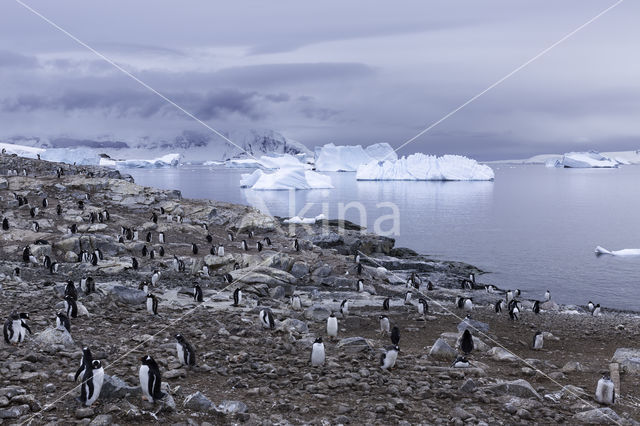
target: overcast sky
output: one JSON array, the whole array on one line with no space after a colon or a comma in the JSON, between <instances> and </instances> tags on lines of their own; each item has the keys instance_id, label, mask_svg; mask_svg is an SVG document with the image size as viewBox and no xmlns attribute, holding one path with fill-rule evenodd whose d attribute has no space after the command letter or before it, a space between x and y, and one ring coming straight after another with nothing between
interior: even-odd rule
<instances>
[{"instance_id":1,"label":"overcast sky","mask_svg":"<svg viewBox=\"0 0 640 426\"><path fill-rule=\"evenodd\" d=\"M614 0L456 1L274 1L150 1L22 0L216 129L269 128L311 146L328 143L364 145L382 141L397 146L612 4ZM541 153L588 149L617 150L640 148L640 3L628 0L561 45L403 149L401 153L461 153L481 159L519 158ZM0 3L0 137L24 136L132 139L146 136L171 138L186 129L207 130L12 0Z\"/></svg>"}]
</instances>

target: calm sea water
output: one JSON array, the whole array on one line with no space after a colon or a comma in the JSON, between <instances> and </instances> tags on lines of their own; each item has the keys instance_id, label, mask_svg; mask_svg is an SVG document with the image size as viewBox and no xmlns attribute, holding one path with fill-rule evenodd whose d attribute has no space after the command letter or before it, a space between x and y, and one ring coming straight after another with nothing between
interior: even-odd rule
<instances>
[{"instance_id":1,"label":"calm sea water","mask_svg":"<svg viewBox=\"0 0 640 426\"><path fill-rule=\"evenodd\" d=\"M550 289L553 299L561 303L584 304L589 300L607 307L639 310L640 257L595 257L594 250L597 244L611 250L640 247L640 166L629 166L618 169L550 169L537 165L493 165L496 175L495 182L357 182L354 173L331 173L335 189L306 191L256 191L239 188L240 175L248 170L193 167L170 169L142 169L128 170L140 184L181 191L185 197L213 199L251 205L271 214L285 217L296 215L311 217L324 212L334 219L349 202L362 203L364 213L353 207L346 210L344 218L373 229L377 220L392 213L391 208L378 205L384 201L398 205L399 215L396 244L439 258L467 262L491 273L480 279L505 288L520 288L526 297L543 299L545 289ZM381 230L391 230L392 220L383 220Z\"/></svg>"}]
</instances>

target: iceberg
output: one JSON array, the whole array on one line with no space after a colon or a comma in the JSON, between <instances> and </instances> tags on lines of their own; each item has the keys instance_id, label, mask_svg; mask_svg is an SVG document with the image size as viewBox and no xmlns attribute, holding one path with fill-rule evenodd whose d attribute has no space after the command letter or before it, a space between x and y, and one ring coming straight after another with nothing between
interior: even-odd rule
<instances>
[{"instance_id":1,"label":"iceberg","mask_svg":"<svg viewBox=\"0 0 640 426\"><path fill-rule=\"evenodd\" d=\"M619 166L620 162L605 156L596 151L591 151L587 152L572 152L564 154L560 159L550 159L544 164L548 167L553 168L553 167L560 168L616 168Z\"/></svg>"},{"instance_id":2,"label":"iceberg","mask_svg":"<svg viewBox=\"0 0 640 426\"><path fill-rule=\"evenodd\" d=\"M329 189L333 188L330 177L299 167L288 167L279 169L272 173L266 173L259 169L250 174L242 174L239 186L256 190L281 190L300 189L304 190L309 189Z\"/></svg>"},{"instance_id":3,"label":"iceberg","mask_svg":"<svg viewBox=\"0 0 640 426\"><path fill-rule=\"evenodd\" d=\"M44 152L40 154L40 158L43 160L55 162L61 162L69 164L86 165L101 165L101 157L95 150L84 148L52 148L44 150Z\"/></svg>"},{"instance_id":4,"label":"iceberg","mask_svg":"<svg viewBox=\"0 0 640 426\"><path fill-rule=\"evenodd\" d=\"M148 160L142 159L119 160L115 160L115 166L123 168L150 168L173 167L178 167L182 155L177 153L167 154L163 156L153 159Z\"/></svg>"},{"instance_id":5,"label":"iceberg","mask_svg":"<svg viewBox=\"0 0 640 426\"><path fill-rule=\"evenodd\" d=\"M494 171L488 166L479 164L477 161L463 156L453 155L447 155L440 157L418 153L396 160L378 161L372 161L357 168L356 180L404 180L427 181L489 181L494 179Z\"/></svg>"},{"instance_id":6,"label":"iceberg","mask_svg":"<svg viewBox=\"0 0 640 426\"><path fill-rule=\"evenodd\" d=\"M316 147L315 158L315 167L317 171L334 172L356 172L359 166L375 160L379 161L388 160L396 160L397 156L391 146L386 143L375 144L363 149L361 145L349 146L337 146L332 143L320 147Z\"/></svg>"},{"instance_id":7,"label":"iceberg","mask_svg":"<svg viewBox=\"0 0 640 426\"><path fill-rule=\"evenodd\" d=\"M625 249L614 251L610 251L600 246L596 246L595 252L597 255L601 255L624 256L640 256L640 249Z\"/></svg>"},{"instance_id":8,"label":"iceberg","mask_svg":"<svg viewBox=\"0 0 640 426\"><path fill-rule=\"evenodd\" d=\"M277 156L263 156L258 159L251 158L245 159L233 159L229 160L224 163L225 167L232 168L255 168L271 170L276 170L285 167L301 167L306 166L299 159L294 156L287 154Z\"/></svg>"}]
</instances>

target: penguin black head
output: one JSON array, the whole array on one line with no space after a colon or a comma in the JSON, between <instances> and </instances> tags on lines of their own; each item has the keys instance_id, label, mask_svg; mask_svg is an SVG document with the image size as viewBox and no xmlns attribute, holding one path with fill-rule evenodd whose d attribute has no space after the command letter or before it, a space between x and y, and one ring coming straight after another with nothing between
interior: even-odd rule
<instances>
[{"instance_id":1,"label":"penguin black head","mask_svg":"<svg viewBox=\"0 0 640 426\"><path fill-rule=\"evenodd\" d=\"M22 319L29 319L29 314L27 313L20 313L19 316Z\"/></svg>"},{"instance_id":2,"label":"penguin black head","mask_svg":"<svg viewBox=\"0 0 640 426\"><path fill-rule=\"evenodd\" d=\"M174 336L176 340L180 343L184 343L185 341L184 337L179 333Z\"/></svg>"},{"instance_id":3,"label":"penguin black head","mask_svg":"<svg viewBox=\"0 0 640 426\"><path fill-rule=\"evenodd\" d=\"M211 235L209 234L207 234L206 239L208 243L211 243L213 239Z\"/></svg>"},{"instance_id":4,"label":"penguin black head","mask_svg":"<svg viewBox=\"0 0 640 426\"><path fill-rule=\"evenodd\" d=\"M335 316L334 312L331 312L330 317L333 317L331 318L335 317Z\"/></svg>"},{"instance_id":5,"label":"penguin black head","mask_svg":"<svg viewBox=\"0 0 640 426\"><path fill-rule=\"evenodd\" d=\"M318 337L315 341L314 343L323 343L322 338L323 337Z\"/></svg>"},{"instance_id":6,"label":"penguin black head","mask_svg":"<svg viewBox=\"0 0 640 426\"><path fill-rule=\"evenodd\" d=\"M100 369L102 366L100 361L98 360L93 360L92 363L92 368L95 369Z\"/></svg>"}]
</instances>

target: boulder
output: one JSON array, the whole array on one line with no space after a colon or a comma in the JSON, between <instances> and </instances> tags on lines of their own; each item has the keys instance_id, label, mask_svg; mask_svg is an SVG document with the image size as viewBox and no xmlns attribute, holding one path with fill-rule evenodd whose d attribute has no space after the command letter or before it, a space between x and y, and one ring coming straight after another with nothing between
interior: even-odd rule
<instances>
[{"instance_id":1,"label":"boulder","mask_svg":"<svg viewBox=\"0 0 640 426\"><path fill-rule=\"evenodd\" d=\"M516 396L522 398L534 398L541 400L541 396L536 392L529 382L523 379L520 379L512 381L499 383L488 388L489 390L498 395L507 395Z\"/></svg>"},{"instance_id":2,"label":"boulder","mask_svg":"<svg viewBox=\"0 0 640 426\"><path fill-rule=\"evenodd\" d=\"M309 320L316 321L321 321L325 320L329 317L331 312L326 307L319 305L313 305L306 309L304 313L305 318Z\"/></svg>"},{"instance_id":3,"label":"boulder","mask_svg":"<svg viewBox=\"0 0 640 426\"><path fill-rule=\"evenodd\" d=\"M612 362L617 362L625 373L634 374L640 374L640 349L630 348L617 348L613 356Z\"/></svg>"},{"instance_id":4,"label":"boulder","mask_svg":"<svg viewBox=\"0 0 640 426\"><path fill-rule=\"evenodd\" d=\"M34 340L38 343L45 346L56 345L73 346L74 342L70 334L66 330L62 330L57 328L48 328L43 331L35 336Z\"/></svg>"},{"instance_id":5,"label":"boulder","mask_svg":"<svg viewBox=\"0 0 640 426\"><path fill-rule=\"evenodd\" d=\"M326 264L323 265L315 269L312 273L313 277L327 277L332 274L333 269L330 265Z\"/></svg>"},{"instance_id":6,"label":"boulder","mask_svg":"<svg viewBox=\"0 0 640 426\"><path fill-rule=\"evenodd\" d=\"M204 257L204 262L208 267L211 272L221 269L224 269L224 272L229 272L232 268L235 263L235 258L230 254L226 254L223 256L215 256L209 254ZM226 270L227 265L231 267L231 269ZM219 272L223 272L222 270Z\"/></svg>"},{"instance_id":7,"label":"boulder","mask_svg":"<svg viewBox=\"0 0 640 426\"><path fill-rule=\"evenodd\" d=\"M205 395L198 391L186 397L184 401L183 406L188 409L201 412L209 411L215 407L214 403L209 399Z\"/></svg>"},{"instance_id":8,"label":"boulder","mask_svg":"<svg viewBox=\"0 0 640 426\"><path fill-rule=\"evenodd\" d=\"M479 330L485 333L489 331L489 324L475 320L470 317L466 317L463 321L458 324L457 328L458 332L462 333L465 329L470 328L470 332L473 334L477 332L476 330Z\"/></svg>"},{"instance_id":9,"label":"boulder","mask_svg":"<svg viewBox=\"0 0 640 426\"><path fill-rule=\"evenodd\" d=\"M293 275L275 268L265 267L257 267L250 271L245 271L241 269L230 272L234 281L241 283L253 285L258 284L264 284L271 288L284 285L296 284L296 279Z\"/></svg>"},{"instance_id":10,"label":"boulder","mask_svg":"<svg viewBox=\"0 0 640 426\"><path fill-rule=\"evenodd\" d=\"M590 410L578 413L573 416L573 419L577 422L581 424L620 424L621 419L617 414L617 413L610 408L605 407Z\"/></svg>"},{"instance_id":11,"label":"boulder","mask_svg":"<svg viewBox=\"0 0 640 426\"><path fill-rule=\"evenodd\" d=\"M339 340L337 347L345 351L345 352L354 353L360 352L366 350L372 350L373 346L370 341L362 337L350 337Z\"/></svg>"},{"instance_id":12,"label":"boulder","mask_svg":"<svg viewBox=\"0 0 640 426\"><path fill-rule=\"evenodd\" d=\"M105 373L104 378L103 386L101 391L100 398L109 399L117 399L122 398L128 395L137 395L141 393L141 388L138 386L131 386L116 376L111 376Z\"/></svg>"},{"instance_id":13,"label":"boulder","mask_svg":"<svg viewBox=\"0 0 640 426\"><path fill-rule=\"evenodd\" d=\"M133 305L138 305L146 303L146 295L144 291L119 285L114 285L109 287L102 287L111 295L121 302Z\"/></svg>"},{"instance_id":14,"label":"boulder","mask_svg":"<svg viewBox=\"0 0 640 426\"><path fill-rule=\"evenodd\" d=\"M518 357L506 350L500 347L494 347L489 350L488 355L492 357L493 359L497 361L514 362L518 362Z\"/></svg>"},{"instance_id":15,"label":"boulder","mask_svg":"<svg viewBox=\"0 0 640 426\"><path fill-rule=\"evenodd\" d=\"M279 324L284 329L286 329L300 333L305 334L309 332L307 324L303 321L293 318L287 318Z\"/></svg>"},{"instance_id":16,"label":"boulder","mask_svg":"<svg viewBox=\"0 0 640 426\"><path fill-rule=\"evenodd\" d=\"M452 361L457 357L457 353L443 338L438 338L434 344L430 349L429 356L438 359L448 361Z\"/></svg>"},{"instance_id":17,"label":"boulder","mask_svg":"<svg viewBox=\"0 0 640 426\"><path fill-rule=\"evenodd\" d=\"M293 265L290 272L293 276L297 278L301 278L309 273L309 268L307 264L303 262L299 261L296 261Z\"/></svg>"},{"instance_id":18,"label":"boulder","mask_svg":"<svg viewBox=\"0 0 640 426\"><path fill-rule=\"evenodd\" d=\"M246 404L240 401L224 400L217 408L217 410L225 414L241 413L245 413L249 410Z\"/></svg>"}]
</instances>

